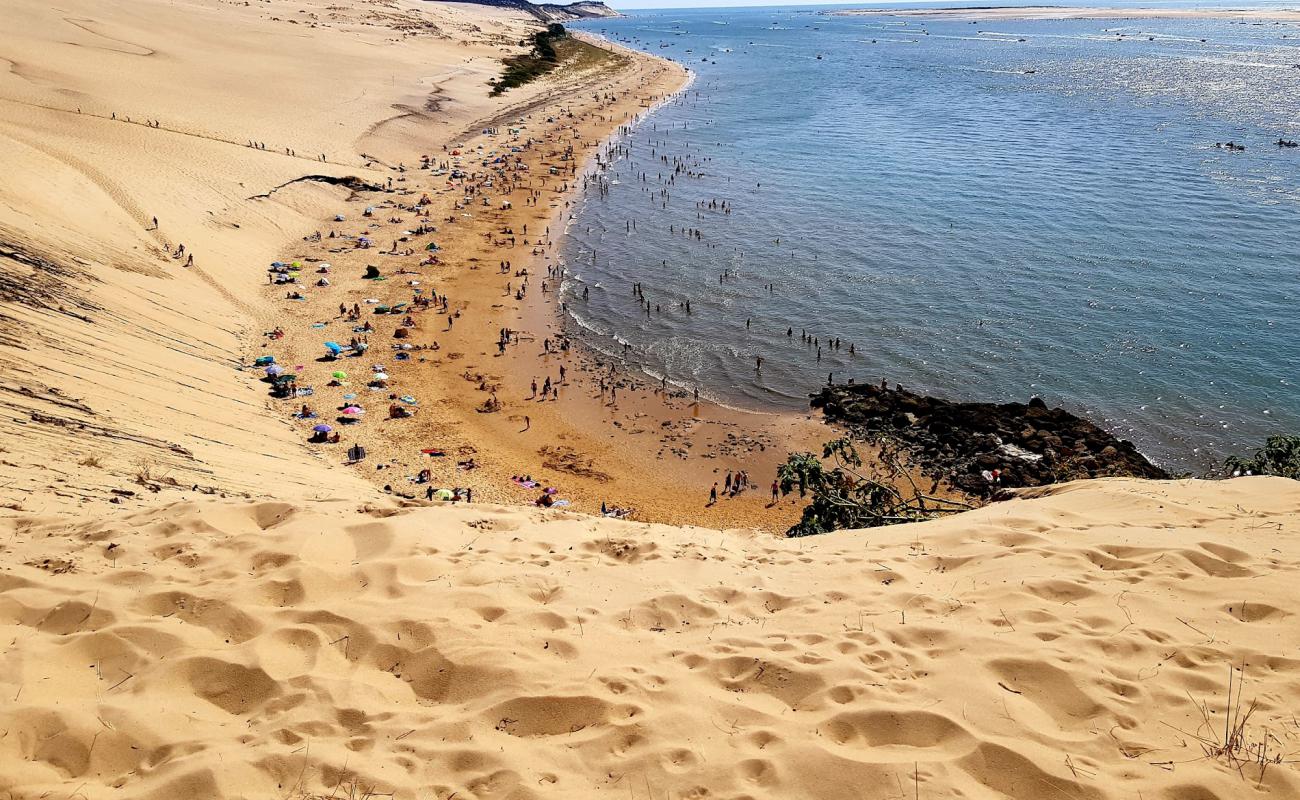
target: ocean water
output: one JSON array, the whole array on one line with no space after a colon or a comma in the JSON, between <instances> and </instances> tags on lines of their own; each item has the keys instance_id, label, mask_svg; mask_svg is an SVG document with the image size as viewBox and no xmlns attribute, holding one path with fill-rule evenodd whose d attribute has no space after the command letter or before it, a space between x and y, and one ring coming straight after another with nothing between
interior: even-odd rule
<instances>
[{"instance_id":1,"label":"ocean water","mask_svg":"<svg viewBox=\"0 0 1300 800\"><path fill-rule=\"evenodd\" d=\"M679 60L696 73L692 87L620 138L613 163L589 186L561 245L570 276L563 288L572 325L589 344L648 373L731 405L759 409L805 409L809 393L828 380L888 381L955 399L1006 401L1038 396L1090 417L1170 469L1201 472L1229 453L1252 451L1268 434L1300 431L1300 150L1276 147L1278 137L1300 139L1300 25L1210 20L982 21L822 16L805 9L649 11L581 26L625 44ZM820 339L821 353L801 340L801 330ZM651 311L632 293L639 281ZM1245 152L1214 147L1231 139Z\"/></svg>"}]
</instances>

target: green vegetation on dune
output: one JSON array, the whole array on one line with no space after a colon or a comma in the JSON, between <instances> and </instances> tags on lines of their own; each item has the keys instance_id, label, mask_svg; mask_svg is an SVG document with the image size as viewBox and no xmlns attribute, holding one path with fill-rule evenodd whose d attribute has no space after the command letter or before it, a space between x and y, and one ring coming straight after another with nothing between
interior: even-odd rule
<instances>
[{"instance_id":1,"label":"green vegetation on dune","mask_svg":"<svg viewBox=\"0 0 1300 800\"><path fill-rule=\"evenodd\" d=\"M551 23L545 30L534 33L532 50L528 53L504 59L505 69L501 77L492 82L491 96L497 96L509 89L523 85L554 70L559 64L559 55L556 49L556 41L568 39L568 33L560 23Z\"/></svg>"},{"instance_id":2,"label":"green vegetation on dune","mask_svg":"<svg viewBox=\"0 0 1300 800\"><path fill-rule=\"evenodd\" d=\"M626 65L629 57L609 49L590 44L572 36L559 23L551 23L546 29L533 35L533 49L528 53L505 59L502 77L488 81L492 87L491 96L498 96L509 89L521 86L546 75L561 67L566 70L617 69Z\"/></svg>"},{"instance_id":3,"label":"green vegetation on dune","mask_svg":"<svg viewBox=\"0 0 1300 800\"><path fill-rule=\"evenodd\" d=\"M1300 480L1300 436L1277 435L1268 438L1264 447L1259 450L1251 458L1231 457L1225 461L1225 468L1232 476L1245 475L1262 475L1277 476Z\"/></svg>"}]
</instances>

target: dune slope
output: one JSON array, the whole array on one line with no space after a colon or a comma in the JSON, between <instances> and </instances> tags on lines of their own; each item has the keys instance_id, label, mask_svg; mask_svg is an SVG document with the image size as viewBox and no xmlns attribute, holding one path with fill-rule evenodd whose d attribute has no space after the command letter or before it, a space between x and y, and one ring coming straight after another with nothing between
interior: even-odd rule
<instances>
[{"instance_id":1,"label":"dune slope","mask_svg":"<svg viewBox=\"0 0 1300 800\"><path fill-rule=\"evenodd\" d=\"M275 313L260 292L265 267L290 242L318 228L349 192L311 178L349 176L382 185L400 161L537 95L544 87L527 87L502 100L488 98L486 82L533 23L486 10L483 14L421 2L237 3L209 0L44 3L12 0L0 36L0 137L5 179L0 185L0 396L7 412L0 416L0 502L38 512L112 499L142 474L184 487L237 495L316 496L324 485L360 487L361 482L310 457L281 419L266 412L265 389L238 368L261 334L256 322Z\"/></svg>"},{"instance_id":2,"label":"dune slope","mask_svg":"<svg viewBox=\"0 0 1300 800\"><path fill-rule=\"evenodd\" d=\"M1287 602L1300 568L1300 487L1286 480L1255 478L1218 483L1105 480L1064 485L940 522L802 540L591 519L569 514L490 507L392 508L346 503L185 503L103 519L16 518L3 522L0 607L0 787L23 797L195 797L678 798L1220 798L1300 796L1295 764L1237 766L1205 754L1197 737L1221 739L1232 673L1232 706L1252 711L1243 738L1293 760L1300 734L1293 715L1300 700L1300 626Z\"/></svg>"}]
</instances>

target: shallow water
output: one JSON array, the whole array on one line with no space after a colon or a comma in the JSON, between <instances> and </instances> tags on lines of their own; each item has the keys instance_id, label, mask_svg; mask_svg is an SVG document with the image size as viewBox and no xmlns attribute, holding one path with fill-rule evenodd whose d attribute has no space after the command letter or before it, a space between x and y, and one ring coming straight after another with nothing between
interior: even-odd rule
<instances>
[{"instance_id":1,"label":"shallow water","mask_svg":"<svg viewBox=\"0 0 1300 800\"><path fill-rule=\"evenodd\" d=\"M997 21L835 17L788 9L652 11L583 25L626 44L678 59L698 73L689 91L620 140L627 150L603 177L607 191L588 190L563 243L567 308L588 342L649 372L727 403L752 408L806 408L806 395L828 379L887 380L956 399L1006 401L1038 396L1089 416L1172 469L1201 471L1228 453L1250 451L1272 432L1300 432L1300 331L1295 304L1300 293L1300 150L1273 145L1278 138L1300 138L1300 25L1209 20ZM648 317L630 287L639 281L653 309ZM822 358L800 339L801 329L822 340ZM1244 153L1214 148L1230 139L1248 146ZM726 200L732 213L696 206ZM675 158L692 173L673 176Z\"/></svg>"}]
</instances>

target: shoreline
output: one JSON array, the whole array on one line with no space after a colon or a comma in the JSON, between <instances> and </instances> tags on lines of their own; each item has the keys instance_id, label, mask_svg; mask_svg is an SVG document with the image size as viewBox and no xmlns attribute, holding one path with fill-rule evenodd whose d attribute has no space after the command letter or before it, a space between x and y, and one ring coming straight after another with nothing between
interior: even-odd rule
<instances>
[{"instance_id":1,"label":"shoreline","mask_svg":"<svg viewBox=\"0 0 1300 800\"><path fill-rule=\"evenodd\" d=\"M546 78L552 85L535 101L473 127L498 130L465 137L430 159L467 172L464 180L420 168L399 173L388 193L358 193L340 209L342 236L371 235L373 248L324 247L338 238L290 245L282 261L331 262L331 287L267 320L266 331L281 325L287 336L257 349L288 365L292 360L302 385L312 384L314 395L289 403L271 399L271 411L283 418L305 401L319 417L291 422L304 440L315 423L339 428L340 443L307 446L337 464L352 443L366 447L367 459L349 467L396 496L423 500L430 488L469 489L476 500L518 505L539 500L542 487L572 510L599 514L603 504L630 510L635 520L782 531L797 519L800 505L793 497L770 503L769 484L788 451L818 449L831 430L817 416L739 411L658 389L637 369L613 365L595 349L563 333L570 321L558 297L559 242L580 192L583 176L596 173L596 159L621 132L690 85L684 66L599 39L603 49L622 61L617 70ZM415 279L448 303L405 315L411 330L397 334L390 316L364 312L354 324L372 323L371 349L361 361L315 362L321 340L347 341L355 333L338 330L338 302L352 308L365 299L375 306L412 300L395 283ZM422 214L419 225L433 225L439 263L414 269L417 255L392 255L382 247L400 238L381 230L391 224L413 226L412 207ZM744 469L751 479L747 491L706 506L711 484ZM391 376L380 395L353 381L366 367L381 365ZM416 401L411 419L377 419L397 395ZM411 361L394 364L387 344L395 334L417 343ZM531 387L548 377L562 394L559 400L539 401ZM355 423L333 415L348 402L363 404L369 416ZM359 280L363 264L375 264L388 283ZM364 231L351 230L362 207L375 207ZM347 386L328 386L331 372L347 372ZM506 328L516 332L507 348L492 341ZM283 306L284 287L275 287L269 297ZM528 169L501 170L501 157ZM512 481L519 475L539 483L531 488ZM426 469L428 482L413 481ZM479 170L480 160L498 170Z\"/></svg>"}]
</instances>

